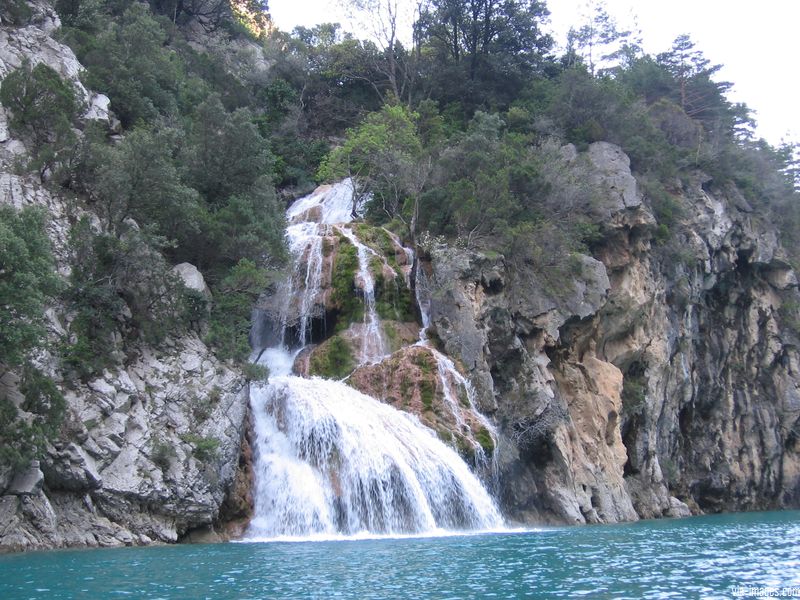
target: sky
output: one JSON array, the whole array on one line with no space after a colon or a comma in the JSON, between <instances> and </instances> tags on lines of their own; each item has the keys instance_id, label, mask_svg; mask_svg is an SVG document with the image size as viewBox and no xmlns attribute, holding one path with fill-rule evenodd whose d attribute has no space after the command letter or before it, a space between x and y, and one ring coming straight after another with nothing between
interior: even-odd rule
<instances>
[{"instance_id":1,"label":"sky","mask_svg":"<svg viewBox=\"0 0 800 600\"><path fill-rule=\"evenodd\" d=\"M712 64L723 64L716 79L733 82L734 86L729 96L730 101L746 103L754 112L758 127L756 133L776 146L783 139L800 142L800 82L797 66L800 54L800 1L796 0L665 0L605 0L605 5L621 26L630 27L636 17L646 52L655 53L667 50L678 35L687 33ZM349 23L337 0L269 0L270 13L280 29L291 31L295 25L311 26L324 22ZM547 0L551 15L551 29L557 40L562 41L570 25L580 25L581 14L585 14L586 0Z\"/></svg>"}]
</instances>

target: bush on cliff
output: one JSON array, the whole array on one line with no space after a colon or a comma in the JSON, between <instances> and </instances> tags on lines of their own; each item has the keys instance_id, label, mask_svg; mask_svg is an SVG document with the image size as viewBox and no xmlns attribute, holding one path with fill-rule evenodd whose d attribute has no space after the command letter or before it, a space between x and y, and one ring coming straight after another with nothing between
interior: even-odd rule
<instances>
[{"instance_id":1,"label":"bush on cliff","mask_svg":"<svg viewBox=\"0 0 800 600\"><path fill-rule=\"evenodd\" d=\"M53 382L34 365L33 356L45 347L47 337L44 314L45 307L59 292L62 284L56 274L42 211L30 207L19 211L10 207L0 207L0 329L0 379L4 382L0 389L0 465L22 467L32 458L38 458L47 443L57 432L63 418L64 400ZM16 399L13 387L18 387L22 399ZM16 386L11 371L19 375Z\"/></svg>"}]
</instances>

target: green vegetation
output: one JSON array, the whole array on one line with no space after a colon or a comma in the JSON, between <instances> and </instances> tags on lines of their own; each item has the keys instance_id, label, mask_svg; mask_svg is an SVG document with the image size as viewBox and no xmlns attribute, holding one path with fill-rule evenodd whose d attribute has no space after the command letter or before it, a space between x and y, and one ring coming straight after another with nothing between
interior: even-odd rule
<instances>
[{"instance_id":1,"label":"green vegetation","mask_svg":"<svg viewBox=\"0 0 800 600\"><path fill-rule=\"evenodd\" d=\"M797 334L800 334L800 303L790 299L782 301L778 312L781 318L782 324Z\"/></svg>"},{"instance_id":2,"label":"green vegetation","mask_svg":"<svg viewBox=\"0 0 800 600\"><path fill-rule=\"evenodd\" d=\"M0 0L0 14L2 14L4 20L13 25L20 26L25 25L31 16L31 10L25 0Z\"/></svg>"},{"instance_id":3,"label":"green vegetation","mask_svg":"<svg viewBox=\"0 0 800 600\"><path fill-rule=\"evenodd\" d=\"M710 64L687 36L680 36L668 51L650 56L599 7L591 21L573 29L565 55L556 57L545 27L548 11L542 0L489 1L476 4L432 0L421 5L412 46L355 40L333 23L255 37L239 24L263 20L258 2L229 4L58 0L64 37L87 68L86 85L108 95L124 129L122 142L112 145L87 127L80 142L57 149L47 168L63 172L57 183L81 197L104 218L107 236L125 237L130 219L137 222L144 240L169 263L189 261L201 268L217 300L230 286L229 275L244 258L261 269L279 268L285 258L282 211L274 185L308 189L315 180L354 176L361 192L371 193L367 224L356 226L360 239L382 253L397 273L393 243L383 223L413 242L421 231L441 236L455 245L501 254L512 267L534 269L541 284L553 294L562 294L578 263L573 257L603 242L604 227L579 161L566 168L561 148L567 142L581 148L603 139L624 148L658 221L651 234L669 257L681 223L680 182L700 168L713 177L713 186L737 185L759 212L779 211L786 244L800 256L800 211L794 188L798 171L793 147L772 148L754 139L748 109L725 99L730 83L714 81L720 66ZM18 127L50 146L75 116L74 94L51 72L27 66L6 78L4 98ZM363 306L352 291L356 250L340 240L333 283L339 330L362 317ZM378 310L384 318L411 319L412 297L401 281L377 277ZM242 357L244 345L223 341L229 330L240 330L215 309L209 339L224 357ZM44 91L50 109L43 112L18 92L22 81ZM213 33L206 45L188 44L182 28L192 24ZM261 45L263 58L238 51L242 39ZM108 316L118 315L121 305L108 295ZM123 343L140 329L124 324ZM377 29L389 26L375 13ZM263 70L262 58L274 65Z\"/></svg>"},{"instance_id":4,"label":"green vegetation","mask_svg":"<svg viewBox=\"0 0 800 600\"><path fill-rule=\"evenodd\" d=\"M49 441L55 439L61 427L65 410L65 400L52 380L33 366L27 365L23 370L19 388L22 395L22 402L18 407L9 394L0 393L0 464L18 468L26 466L31 459L41 458Z\"/></svg>"},{"instance_id":5,"label":"green vegetation","mask_svg":"<svg viewBox=\"0 0 800 600\"><path fill-rule=\"evenodd\" d=\"M425 410L432 410L434 409L433 405L435 397L435 386L433 381L427 377L420 380L419 385L420 395L421 401Z\"/></svg>"},{"instance_id":6,"label":"green vegetation","mask_svg":"<svg viewBox=\"0 0 800 600\"><path fill-rule=\"evenodd\" d=\"M463 435L456 433L455 436L455 447L460 456L466 461L472 464L475 464L475 448L469 439Z\"/></svg>"},{"instance_id":7,"label":"green vegetation","mask_svg":"<svg viewBox=\"0 0 800 600\"><path fill-rule=\"evenodd\" d=\"M415 29L415 46L376 56L366 47L349 45L349 57L359 53L379 66L375 73L358 73L371 82L384 105L347 130L344 144L329 154L318 173L323 179L351 175L374 196L368 218L376 223L403 222L404 234L414 239L418 231L427 231L463 246L502 253L513 265L532 267L554 294L560 293L574 266L570 254L587 251L604 238L591 190L581 183L580 161L568 169L559 157L563 143L573 143L580 150L601 139L622 146L659 222L652 232L658 245L668 246L681 226L680 181L699 169L713 177L713 187L723 189L732 182L764 212L787 211L790 218L780 220L786 242L797 252L797 153L792 145L776 149L752 138L753 123L746 106L725 99L730 83L714 81L720 66L710 64L687 36L679 36L670 49L656 56L646 55L630 33L619 30L600 4L591 22L573 30L569 49L561 58L549 54L553 42L541 29L548 12L543 2L530 1L470 3L432 1L424 5ZM305 40L316 43L317 52L337 52L350 41L334 28L317 28Z\"/></svg>"},{"instance_id":8,"label":"green vegetation","mask_svg":"<svg viewBox=\"0 0 800 600\"><path fill-rule=\"evenodd\" d=\"M419 194L426 174L422 164L422 145L417 135L414 120L419 117L402 106L386 104L380 111L369 114L358 128L348 130L344 145L333 150L324 160L319 171L319 178L324 180L337 179L347 176L352 177L374 196L370 209L379 220L401 219L407 226L413 238L418 210Z\"/></svg>"},{"instance_id":9,"label":"green vegetation","mask_svg":"<svg viewBox=\"0 0 800 600\"><path fill-rule=\"evenodd\" d=\"M77 222L72 231L71 246L75 265L66 296L76 314L64 352L66 361L84 378L121 360L130 345L142 340L154 345L185 328L208 332L206 338L221 358L244 361L249 353L246 337L252 300L263 290L271 271L281 268L285 258L283 209L274 190L277 164L297 166L297 156L275 157L270 150L271 136L291 138L298 132L284 126L292 104L264 107L262 101L282 88L274 81L250 82L243 74L251 71L253 57L235 55L232 45L237 38L254 38L237 24L236 12L226 3L189 3L168 7L160 3L59 0L56 5L63 22L62 40L71 45L86 69L85 85L110 97L112 110L122 123L123 137L116 143L109 143L107 132L89 122L78 140L61 144L59 132L71 129L78 108L71 89L43 65L22 67L5 78L2 99L14 118L13 127L24 128L36 148L54 148L44 167L59 175L49 182L83 202L101 218L102 227ZM215 298L209 315L207 300L185 289L170 272L171 264L188 261L202 270ZM201 51L190 46L178 28L193 23L217 34L219 43ZM242 2L236 4L239 16L258 7ZM39 90L32 101L18 90ZM239 61L240 71L230 69L233 60ZM259 9L252 22L264 19ZM302 135L294 146L304 145Z\"/></svg>"},{"instance_id":10,"label":"green vegetation","mask_svg":"<svg viewBox=\"0 0 800 600\"><path fill-rule=\"evenodd\" d=\"M164 473L168 470L173 459L177 457L177 454L173 446L160 438L155 438L151 443L151 453L150 458L154 464L160 468Z\"/></svg>"},{"instance_id":11,"label":"green vegetation","mask_svg":"<svg viewBox=\"0 0 800 600\"><path fill-rule=\"evenodd\" d=\"M198 436L190 433L181 435L181 439L192 447L192 452L194 456L198 461L206 463L210 462L216 457L218 449L220 443L218 439L211 437Z\"/></svg>"},{"instance_id":12,"label":"green vegetation","mask_svg":"<svg viewBox=\"0 0 800 600\"><path fill-rule=\"evenodd\" d=\"M65 162L76 138L72 128L77 118L80 106L73 87L62 80L56 71L41 62L33 67L26 61L21 67L9 73L0 83L0 103L11 112L9 123L12 133L29 142L32 159L28 167L39 173L40 179L44 180L46 174Z\"/></svg>"},{"instance_id":13,"label":"green vegetation","mask_svg":"<svg viewBox=\"0 0 800 600\"><path fill-rule=\"evenodd\" d=\"M342 379L351 373L356 368L356 363L350 343L340 335L335 335L313 351L309 366L309 374L324 377L330 379Z\"/></svg>"},{"instance_id":14,"label":"green vegetation","mask_svg":"<svg viewBox=\"0 0 800 600\"><path fill-rule=\"evenodd\" d=\"M212 310L209 329L206 341L217 349L217 355L223 359L234 359L244 363L250 352L248 337L250 328L250 317L255 301L266 287L267 280L263 271L257 267L255 263L243 257L228 276L220 282L218 294ZM252 371L250 375L258 375Z\"/></svg>"},{"instance_id":15,"label":"green vegetation","mask_svg":"<svg viewBox=\"0 0 800 600\"><path fill-rule=\"evenodd\" d=\"M190 400L192 415L197 422L201 422L210 418L214 409L220 402L222 395L222 389L215 384L206 395L193 395Z\"/></svg>"},{"instance_id":16,"label":"green vegetation","mask_svg":"<svg viewBox=\"0 0 800 600\"><path fill-rule=\"evenodd\" d=\"M250 382L259 382L266 381L269 376L269 371L267 367L263 365L248 362L242 365L242 370L246 380Z\"/></svg>"},{"instance_id":17,"label":"green vegetation","mask_svg":"<svg viewBox=\"0 0 800 600\"><path fill-rule=\"evenodd\" d=\"M395 254L398 249L390 234L385 228L372 226L366 223L356 223L354 228L359 240L366 245L372 248L379 255L385 258L389 266L397 272L400 270Z\"/></svg>"},{"instance_id":18,"label":"green vegetation","mask_svg":"<svg viewBox=\"0 0 800 600\"><path fill-rule=\"evenodd\" d=\"M374 278L376 303L375 308L381 319L409 322L415 321L414 302L411 291L405 284L404 280L399 274L388 280L379 269Z\"/></svg>"},{"instance_id":19,"label":"green vegetation","mask_svg":"<svg viewBox=\"0 0 800 600\"><path fill-rule=\"evenodd\" d=\"M624 377L621 396L622 400L622 410L623 414L630 416L640 413L644 407L646 402L647 383L643 375L633 374L629 374Z\"/></svg>"},{"instance_id":20,"label":"green vegetation","mask_svg":"<svg viewBox=\"0 0 800 600\"><path fill-rule=\"evenodd\" d=\"M46 333L44 319L44 308L59 292L61 285L55 271L42 211L30 207L19 211L5 206L0 208L0 335L0 377L5 378L11 370L20 374L18 387L21 397L17 398L5 385L0 393L0 465L23 466L33 458L39 458L49 440L56 435L61 425L65 408L64 399L51 379L39 370L32 361L32 356L45 348Z\"/></svg>"},{"instance_id":21,"label":"green vegetation","mask_svg":"<svg viewBox=\"0 0 800 600\"><path fill-rule=\"evenodd\" d=\"M88 219L84 218L72 228L70 239L73 266L65 298L75 315L71 327L74 340L64 347L65 362L85 378L115 364L115 354L123 350L117 335L121 328L128 340L142 340L156 344L182 324L182 316L185 312L181 303L180 284L157 249L165 243L162 238L149 235L135 228L121 228L119 237L94 231Z\"/></svg>"},{"instance_id":22,"label":"green vegetation","mask_svg":"<svg viewBox=\"0 0 800 600\"><path fill-rule=\"evenodd\" d=\"M394 29L372 41L358 41L334 24L264 34L265 5L255 0L241 2L97 0L57 0L63 27L58 34L84 64L86 87L109 96L119 131L83 120L80 95L49 66L25 64L5 75L0 90L12 133L26 143L32 158L25 168L74 206L100 217L73 222L69 245L71 273L65 286L59 286L43 230L43 217L35 211L0 209L0 370L23 374L26 401L0 398L3 441L25 439L16 462L36 454L59 423L59 399L29 359L42 347L44 306L60 293L71 314L60 352L70 374L88 378L121 362L140 343L157 345L186 330L201 331L222 360L246 361L250 307L285 264L283 199L304 192L321 180L353 176L360 193L369 194L366 222L355 226L359 238L383 255L397 276L388 277L374 264L377 310L384 319L413 321L413 296L402 279L389 229L409 243L432 238L502 260L509 269L532 270L538 284L554 295L564 294L581 265L578 255L598 249L607 236L603 206L588 179L585 157L572 157L566 143L582 151L597 140L615 143L627 153L643 194L658 223L648 228L665 269L690 267L694 259L680 242L685 212L680 199L701 182L709 190L737 190L752 207L754 218L777 223L792 261L800 260L800 165L794 145L775 147L754 138L749 109L726 99L731 84L716 80L720 66L711 64L686 35L661 54L647 55L630 33L619 31L603 9L571 33L567 50L558 57L545 30L548 11L542 0L429 0L421 4L411 46L400 44ZM340 236L333 266L331 301L337 310L336 332L362 320L364 307L355 284L357 248ZM339 376L351 369L352 351L344 339L334 336L315 370ZM214 300L184 289L171 266L190 261L203 272ZM622 393L626 412L640 410L645 395L644 379L628 374ZM31 15L24 1L0 0L4 22L23 26ZM435 388L421 389L426 407L433 408ZM255 381L266 375L253 366L246 375ZM783 319L791 323L795 312L786 306Z\"/></svg>"},{"instance_id":23,"label":"green vegetation","mask_svg":"<svg viewBox=\"0 0 800 600\"><path fill-rule=\"evenodd\" d=\"M419 350L411 354L411 362L420 369L421 375L419 378L419 388L421 401L425 410L437 411L433 404L436 397L436 379L434 375L436 368L435 359L426 351Z\"/></svg>"},{"instance_id":24,"label":"green vegetation","mask_svg":"<svg viewBox=\"0 0 800 600\"><path fill-rule=\"evenodd\" d=\"M19 212L4 205L0 209L0 304L3 308L0 312L0 370L24 365L30 352L37 348L45 336L44 323L44 308L48 300L57 294L60 288L60 281L56 275L48 239L45 233L44 213L40 209L26 208Z\"/></svg>"},{"instance_id":25,"label":"green vegetation","mask_svg":"<svg viewBox=\"0 0 800 600\"><path fill-rule=\"evenodd\" d=\"M485 427L481 426L475 436L476 441L480 444L483 450L487 456L491 456L491 455L495 448L495 444L489 431Z\"/></svg>"},{"instance_id":26,"label":"green vegetation","mask_svg":"<svg viewBox=\"0 0 800 600\"><path fill-rule=\"evenodd\" d=\"M345 236L338 236L338 249L334 261L332 280L332 301L337 310L336 332L340 332L346 329L352 323L362 322L364 315L364 303L356 294L355 277L359 267L357 249Z\"/></svg>"}]
</instances>

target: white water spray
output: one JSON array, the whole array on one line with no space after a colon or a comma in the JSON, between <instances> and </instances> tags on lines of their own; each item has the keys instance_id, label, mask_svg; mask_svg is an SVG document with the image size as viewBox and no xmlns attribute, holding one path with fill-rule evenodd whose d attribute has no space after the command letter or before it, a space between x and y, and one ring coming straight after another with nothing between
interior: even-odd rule
<instances>
[{"instance_id":1,"label":"white water spray","mask_svg":"<svg viewBox=\"0 0 800 600\"><path fill-rule=\"evenodd\" d=\"M460 530L497 528L502 525L502 519L488 494L455 451L444 445L412 415L398 411L354 390L343 383L319 379L280 377L272 380L270 385L254 390L253 399L257 448L255 516L249 534L260 537L373 533L419 533L443 528Z\"/></svg>"}]
</instances>

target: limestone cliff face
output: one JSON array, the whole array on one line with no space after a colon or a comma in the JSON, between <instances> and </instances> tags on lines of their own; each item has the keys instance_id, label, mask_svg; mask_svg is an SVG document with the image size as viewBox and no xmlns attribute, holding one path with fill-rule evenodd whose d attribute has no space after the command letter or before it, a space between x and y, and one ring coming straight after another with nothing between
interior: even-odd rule
<instances>
[{"instance_id":1,"label":"limestone cliff face","mask_svg":"<svg viewBox=\"0 0 800 600\"><path fill-rule=\"evenodd\" d=\"M123 368L83 384L61 382L68 403L68 414L59 439L54 441L43 460L24 472L0 481L0 550L15 550L69 546L102 546L174 541L192 529L213 525L237 473L247 405L247 388L238 373L217 362L199 340L188 338L177 341L160 356L144 348L140 356ZM13 386L13 380L1 382Z\"/></svg>"},{"instance_id":2,"label":"limestone cliff face","mask_svg":"<svg viewBox=\"0 0 800 600\"><path fill-rule=\"evenodd\" d=\"M56 382L68 402L64 426L41 460L16 473L0 468L0 551L73 546L101 546L176 541L180 536L218 521L221 511L238 518L247 512L246 466L239 468L245 434L248 387L240 372L217 360L195 333L188 333L157 350L142 344L120 360L120 366L86 382L67 378L54 358L46 354L37 358L40 365ZM65 276L71 271L67 243L71 224L85 215L99 228L99 218L43 187L38 177L15 174L15 162L27 152L24 142L10 136L5 111L0 106L0 205L44 207L48 216L47 229L59 272ZM108 99L85 90L78 78L82 68L71 51L49 35L58 25L58 18L47 4L32 3L35 17L31 26L0 28L0 79L26 59L33 63L44 62L73 83L86 102L85 120L100 120L112 131L117 125L107 111ZM67 337L71 315L58 304L46 311L51 342ZM174 269L186 286L208 296L203 276L191 265L183 264ZM19 394L15 373L4 372L0 385L12 398Z\"/></svg>"},{"instance_id":3,"label":"limestone cliff face","mask_svg":"<svg viewBox=\"0 0 800 600\"><path fill-rule=\"evenodd\" d=\"M797 336L785 314L798 301L797 282L780 249L774 227L758 220L735 190L719 191L699 173L675 194L684 214L669 245L653 242L654 220L648 200L640 195L624 154L611 144L596 143L583 155L566 148L564 169L580 167L596 192L593 215L604 228L602 240L593 249L593 257L577 257L573 277L557 290L531 267L436 245L422 264L421 284L431 306L432 322L447 351L466 365L484 411L492 414L502 433L500 449L502 501L509 514L520 521L605 522L704 512L796 506L800 503L800 412Z\"/></svg>"}]
</instances>

